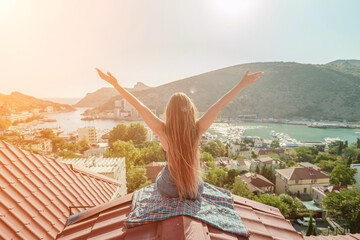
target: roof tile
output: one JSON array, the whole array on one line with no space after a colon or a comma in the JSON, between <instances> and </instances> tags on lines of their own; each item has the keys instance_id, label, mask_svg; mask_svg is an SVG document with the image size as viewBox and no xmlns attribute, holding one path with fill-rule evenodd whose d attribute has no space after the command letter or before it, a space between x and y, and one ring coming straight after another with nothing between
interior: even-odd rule
<instances>
[{"instance_id":1,"label":"roof tile","mask_svg":"<svg viewBox=\"0 0 360 240\"><path fill-rule=\"evenodd\" d=\"M180 239L204 239L208 240L213 239L246 239L246 238L222 231L196 219L186 216L179 216L156 222L128 229L124 227L124 222L131 208L131 203L132 195L129 195L116 199L110 202L94 208L68 219L69 223L65 226L64 231L56 237L61 240L68 239L73 239L75 235L81 239L124 239L128 240L133 239L169 239L173 240ZM278 209L273 207L240 197L234 195L234 203L235 209L240 215L245 225L251 233L250 240L276 239L303 239L302 235L296 232L290 223L282 215Z\"/></svg>"},{"instance_id":2,"label":"roof tile","mask_svg":"<svg viewBox=\"0 0 360 240\"><path fill-rule=\"evenodd\" d=\"M78 168L72 168L68 165L57 162L18 148L3 141L0 141L0 239L53 239L62 229L69 215L69 206L77 206L72 212L77 213L85 209L79 206L97 205L108 202L121 184L113 179Z\"/></svg>"}]
</instances>

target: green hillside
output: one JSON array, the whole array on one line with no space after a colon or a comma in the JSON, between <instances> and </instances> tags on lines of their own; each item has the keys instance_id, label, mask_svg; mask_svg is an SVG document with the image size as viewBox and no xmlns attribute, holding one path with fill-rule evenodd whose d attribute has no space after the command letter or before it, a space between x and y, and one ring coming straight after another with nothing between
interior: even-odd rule
<instances>
[{"instance_id":1,"label":"green hillside","mask_svg":"<svg viewBox=\"0 0 360 240\"><path fill-rule=\"evenodd\" d=\"M162 113L169 98L175 92L184 92L192 98L200 112L206 111L214 102L234 86L241 78L248 68L251 72L264 71L264 73L258 81L244 89L234 100L223 109L221 113L223 117L235 117L241 114L255 114L260 118L278 118L297 119L301 118L312 119L347 120L360 119L360 78L356 72L342 71L338 69L338 64L316 65L287 62L270 62L266 63L255 63L238 65L198 75L134 93L137 97L151 108L156 109L158 113ZM121 96L116 96L93 110L99 112L113 109L115 98L120 100Z\"/></svg>"}]
</instances>

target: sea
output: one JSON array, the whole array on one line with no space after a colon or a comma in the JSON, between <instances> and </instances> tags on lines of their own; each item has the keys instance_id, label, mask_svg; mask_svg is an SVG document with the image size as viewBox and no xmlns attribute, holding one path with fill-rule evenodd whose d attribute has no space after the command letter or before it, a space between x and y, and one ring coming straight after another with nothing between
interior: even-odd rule
<instances>
[{"instance_id":1,"label":"sea","mask_svg":"<svg viewBox=\"0 0 360 240\"><path fill-rule=\"evenodd\" d=\"M305 125L293 125L289 124L267 123L243 122L238 122L236 123L216 123L216 127L227 128L235 127L244 129L243 136L258 136L264 139L273 139L270 134L271 130L289 135L290 137L299 141L319 141L324 142L326 138L339 138L344 141L346 140L350 143L355 142L357 138L360 138L360 129L348 129L342 128L332 129L310 128ZM94 126L100 129L111 129L120 123L128 124L131 122L116 120L100 120L84 121L80 119L84 116L80 115L88 108L77 108L77 111L52 114L47 115L48 118L57 120L54 122L49 122L38 125L39 128L54 128L59 127L66 133L75 131L79 128L87 126ZM213 128L209 129L209 133L218 135L222 139L224 136Z\"/></svg>"}]
</instances>

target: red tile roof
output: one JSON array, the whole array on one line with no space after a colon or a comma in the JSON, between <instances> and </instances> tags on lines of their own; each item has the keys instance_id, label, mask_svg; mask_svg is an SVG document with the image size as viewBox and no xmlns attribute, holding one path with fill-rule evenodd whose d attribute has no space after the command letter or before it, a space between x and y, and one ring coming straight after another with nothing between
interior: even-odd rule
<instances>
[{"instance_id":1,"label":"red tile roof","mask_svg":"<svg viewBox=\"0 0 360 240\"><path fill-rule=\"evenodd\" d=\"M331 236L333 235L327 236L312 236L304 237L305 240L360 240L360 234L358 233L356 234L351 234L343 235Z\"/></svg>"},{"instance_id":2,"label":"red tile roof","mask_svg":"<svg viewBox=\"0 0 360 240\"><path fill-rule=\"evenodd\" d=\"M224 239L246 239L246 238L222 231L196 219L185 216L180 216L128 229L124 227L124 222L131 209L132 194L131 194L91 209L86 212L80 214L69 219L69 224L65 226L64 231L58 234L57 239L63 240L68 239L124 239L129 240L136 239L170 239L174 240L181 239L190 239L205 240L215 239L219 240ZM295 230L289 221L285 219L277 208L269 206L234 195L235 208L239 213L245 225L251 233L250 240L258 240L277 239L292 240L303 239L302 235Z\"/></svg>"},{"instance_id":3,"label":"red tile roof","mask_svg":"<svg viewBox=\"0 0 360 240\"><path fill-rule=\"evenodd\" d=\"M274 185L274 184L263 176L259 174L253 173L246 173L240 175L240 179L246 183L250 191L253 192L260 189L264 187L273 187Z\"/></svg>"},{"instance_id":4,"label":"red tile roof","mask_svg":"<svg viewBox=\"0 0 360 240\"><path fill-rule=\"evenodd\" d=\"M289 167L291 168L281 169L276 169L276 173L277 172L282 175L286 178L290 180L294 180L311 179L320 179L329 178L329 176L318 170L312 169L314 168L300 167Z\"/></svg>"},{"instance_id":5,"label":"red tile roof","mask_svg":"<svg viewBox=\"0 0 360 240\"><path fill-rule=\"evenodd\" d=\"M0 140L0 239L54 239L57 234L62 230L66 221L69 216L69 206L77 206L71 210L73 214L84 210L86 208L78 206L93 206L102 204L109 201L120 185L120 183L110 178L55 161L21 149Z\"/></svg>"},{"instance_id":6,"label":"red tile roof","mask_svg":"<svg viewBox=\"0 0 360 240\"><path fill-rule=\"evenodd\" d=\"M165 166L160 165L159 163L153 162L145 166L146 171L146 175L149 180L154 181L155 181L158 175L163 168Z\"/></svg>"}]
</instances>

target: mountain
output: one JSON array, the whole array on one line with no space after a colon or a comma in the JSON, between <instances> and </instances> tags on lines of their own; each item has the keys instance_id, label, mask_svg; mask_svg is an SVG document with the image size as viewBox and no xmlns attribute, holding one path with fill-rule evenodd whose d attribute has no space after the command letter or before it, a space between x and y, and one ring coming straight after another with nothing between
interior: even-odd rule
<instances>
[{"instance_id":1,"label":"mountain","mask_svg":"<svg viewBox=\"0 0 360 240\"><path fill-rule=\"evenodd\" d=\"M222 109L221 113L222 117L236 117L242 114L255 114L260 118L278 118L297 119L301 118L310 119L349 120L360 119L360 77L355 72L347 72L338 70L338 64L315 65L290 62L268 62L264 63L251 63L234 66L217 70L173 82L149 89L132 93L152 109L156 109L157 113L162 113L171 95L175 92L184 92L192 98L200 112L204 112L222 96L240 81L248 68L252 72L265 71L258 81L242 90L229 104ZM122 99L119 94L98 107L94 108L91 112L100 112L112 110L116 99Z\"/></svg>"},{"instance_id":2,"label":"mountain","mask_svg":"<svg viewBox=\"0 0 360 240\"><path fill-rule=\"evenodd\" d=\"M341 72L354 75L360 77L360 60L336 60L325 65L325 66Z\"/></svg>"},{"instance_id":3,"label":"mountain","mask_svg":"<svg viewBox=\"0 0 360 240\"><path fill-rule=\"evenodd\" d=\"M102 88L92 93L89 93L83 98L73 106L77 107L96 107L100 105L105 103L113 97L119 95L119 94L116 89L115 90L113 87L103 88ZM149 89L151 88L141 82L139 82L133 87L135 88L127 88L127 90L132 91L130 92L145 90L145 89Z\"/></svg>"},{"instance_id":4,"label":"mountain","mask_svg":"<svg viewBox=\"0 0 360 240\"><path fill-rule=\"evenodd\" d=\"M0 94L0 105L4 110L4 112L9 113L8 109L9 110L13 112L30 111L28 110L39 109L40 111L44 111L46 107L51 106L53 107L54 111L73 111L76 109L71 106L66 104L62 104L51 102L52 101L43 100L17 92L12 92L10 95Z\"/></svg>"}]
</instances>

